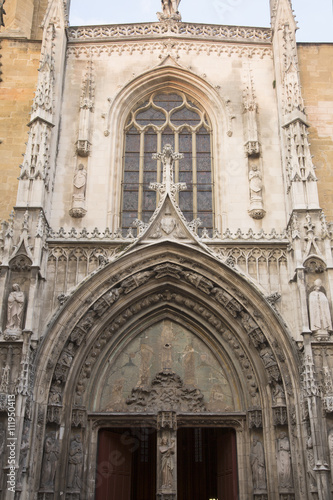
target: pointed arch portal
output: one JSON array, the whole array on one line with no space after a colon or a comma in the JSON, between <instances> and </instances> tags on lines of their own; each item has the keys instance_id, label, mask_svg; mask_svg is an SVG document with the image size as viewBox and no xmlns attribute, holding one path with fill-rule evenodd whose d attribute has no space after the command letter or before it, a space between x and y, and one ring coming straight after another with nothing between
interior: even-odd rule
<instances>
[{"instance_id":1,"label":"pointed arch portal","mask_svg":"<svg viewBox=\"0 0 333 500\"><path fill-rule=\"evenodd\" d=\"M264 493L270 489L276 473L275 441L277 434L293 416L290 409L298 398L293 385L298 377L294 351L284 326L270 305L250 281L196 245L169 240L138 245L94 275L74 293L52 321L37 359L36 387L42 387L40 380L46 381L50 391L36 394L41 420L45 420L45 428L38 428L39 439L35 441L36 455L42 457L42 442L53 441L59 449L59 464L53 487L58 492L63 491L66 477L66 491L75 497L80 483L81 499L112 498L110 491L115 488L114 499L184 499L191 488L202 498L248 498L251 490L251 435L265 443L266 475L261 487ZM48 492L43 479L43 459L35 464L41 476L40 492ZM75 463L75 454L82 458Z\"/></svg>"}]
</instances>

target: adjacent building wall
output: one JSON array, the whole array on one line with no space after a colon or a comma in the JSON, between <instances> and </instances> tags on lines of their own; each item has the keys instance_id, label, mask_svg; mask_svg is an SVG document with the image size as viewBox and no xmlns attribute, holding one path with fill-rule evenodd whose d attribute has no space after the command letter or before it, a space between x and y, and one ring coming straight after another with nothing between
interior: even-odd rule
<instances>
[{"instance_id":1,"label":"adjacent building wall","mask_svg":"<svg viewBox=\"0 0 333 500\"><path fill-rule=\"evenodd\" d=\"M320 204L324 210L328 220L333 221L333 44L325 44L312 43L308 44L298 44L298 51L300 74L302 85L303 95L310 126L309 131L310 135L311 151L314 156L314 163L317 169L318 185Z\"/></svg>"},{"instance_id":2,"label":"adjacent building wall","mask_svg":"<svg viewBox=\"0 0 333 500\"><path fill-rule=\"evenodd\" d=\"M22 157L26 148L25 144L28 138L28 125L32 103L37 83L41 44L41 41L32 41L7 38L1 40L2 54L2 81L0 85L0 149L1 153L0 172L1 179L0 188L0 219L7 219L10 212L15 204L18 186L19 167L22 162Z\"/></svg>"}]
</instances>

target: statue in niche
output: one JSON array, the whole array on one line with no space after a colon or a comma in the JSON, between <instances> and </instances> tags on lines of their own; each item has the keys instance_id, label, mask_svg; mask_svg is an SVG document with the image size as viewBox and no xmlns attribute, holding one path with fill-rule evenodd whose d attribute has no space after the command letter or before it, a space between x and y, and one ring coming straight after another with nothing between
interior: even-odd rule
<instances>
[{"instance_id":1,"label":"statue in niche","mask_svg":"<svg viewBox=\"0 0 333 500\"><path fill-rule=\"evenodd\" d=\"M263 190L262 175L260 171L259 167L255 161L249 163L249 180L250 202L250 206L249 213L252 218L257 219L261 219L265 216L265 212L263 206Z\"/></svg>"},{"instance_id":2,"label":"statue in niche","mask_svg":"<svg viewBox=\"0 0 333 500\"><path fill-rule=\"evenodd\" d=\"M250 168L249 175L250 198L250 201L253 202L262 201L262 186L263 188L262 180L262 176L257 164L253 163L252 163Z\"/></svg>"},{"instance_id":3,"label":"statue in niche","mask_svg":"<svg viewBox=\"0 0 333 500\"><path fill-rule=\"evenodd\" d=\"M56 437L55 432L52 432L46 436L45 440L43 461L41 477L41 487L45 489L52 489L54 486L54 482L59 454L59 442Z\"/></svg>"},{"instance_id":4,"label":"statue in niche","mask_svg":"<svg viewBox=\"0 0 333 500\"><path fill-rule=\"evenodd\" d=\"M314 456L312 438L310 430L308 434L307 445L307 454L308 470L308 474L310 481L311 487L315 487L317 486L316 475L314 471L315 465L315 461Z\"/></svg>"},{"instance_id":5,"label":"statue in niche","mask_svg":"<svg viewBox=\"0 0 333 500\"><path fill-rule=\"evenodd\" d=\"M318 340L325 339L329 338L329 334L332 330L332 323L328 300L325 294L321 291L322 285L322 281L318 278L314 283L314 290L310 293L309 298L310 327L314 335Z\"/></svg>"},{"instance_id":6,"label":"statue in niche","mask_svg":"<svg viewBox=\"0 0 333 500\"><path fill-rule=\"evenodd\" d=\"M266 479L265 462L264 453L264 449L262 444L255 435L254 437L252 445L250 458L251 464L253 483L254 490L266 490L267 486Z\"/></svg>"},{"instance_id":7,"label":"statue in niche","mask_svg":"<svg viewBox=\"0 0 333 500\"><path fill-rule=\"evenodd\" d=\"M70 215L74 217L82 217L86 214L85 205L86 187L87 177L87 172L83 164L79 164L75 172L73 182L72 208L70 211Z\"/></svg>"},{"instance_id":8,"label":"statue in niche","mask_svg":"<svg viewBox=\"0 0 333 500\"><path fill-rule=\"evenodd\" d=\"M61 405L62 399L62 391L61 382L57 380L56 385L52 385L50 389L49 400L49 404L54 405Z\"/></svg>"},{"instance_id":9,"label":"statue in niche","mask_svg":"<svg viewBox=\"0 0 333 500\"><path fill-rule=\"evenodd\" d=\"M72 440L70 446L68 464L68 476L67 487L70 489L80 490L81 486L81 472L83 460L83 451L81 437L78 433Z\"/></svg>"},{"instance_id":10,"label":"statue in niche","mask_svg":"<svg viewBox=\"0 0 333 500\"><path fill-rule=\"evenodd\" d=\"M18 484L22 484L22 473L27 471L26 470L27 462L27 458L29 450L29 429L30 431L29 425L25 425L22 437L22 441L21 444L19 461L18 478Z\"/></svg>"},{"instance_id":11,"label":"statue in niche","mask_svg":"<svg viewBox=\"0 0 333 500\"><path fill-rule=\"evenodd\" d=\"M161 446L160 444L159 450L161 454L161 461L162 483L162 488L166 488L171 489L173 485L173 477L175 465L174 455L175 453L175 440L170 440L170 445L167 437L162 437L161 442Z\"/></svg>"},{"instance_id":12,"label":"statue in niche","mask_svg":"<svg viewBox=\"0 0 333 500\"><path fill-rule=\"evenodd\" d=\"M23 316L24 306L25 300L24 293L20 290L20 286L17 284L13 284L12 288L12 292L9 294L7 306L7 321L5 333L10 334L20 334L22 331L21 327Z\"/></svg>"},{"instance_id":13,"label":"statue in niche","mask_svg":"<svg viewBox=\"0 0 333 500\"><path fill-rule=\"evenodd\" d=\"M289 438L285 432L281 432L278 439L277 444L277 460L279 483L279 487L282 489L287 489L292 487L292 479L291 458Z\"/></svg>"}]
</instances>

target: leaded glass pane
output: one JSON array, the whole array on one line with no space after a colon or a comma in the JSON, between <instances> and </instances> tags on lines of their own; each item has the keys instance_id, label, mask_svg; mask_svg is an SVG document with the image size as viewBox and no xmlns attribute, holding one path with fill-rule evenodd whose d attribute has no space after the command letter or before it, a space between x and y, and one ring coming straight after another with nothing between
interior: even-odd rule
<instances>
[{"instance_id":1,"label":"leaded glass pane","mask_svg":"<svg viewBox=\"0 0 333 500\"><path fill-rule=\"evenodd\" d=\"M168 111L168 112L175 108L176 107L180 106L183 102L183 98L179 95L174 93L167 94L163 93L156 96L155 96L153 100L156 105Z\"/></svg>"},{"instance_id":2,"label":"leaded glass pane","mask_svg":"<svg viewBox=\"0 0 333 500\"><path fill-rule=\"evenodd\" d=\"M144 191L143 199L143 203L142 210L144 212L149 211L153 213L156 207L156 192L150 191Z\"/></svg>"},{"instance_id":3,"label":"leaded glass pane","mask_svg":"<svg viewBox=\"0 0 333 500\"><path fill-rule=\"evenodd\" d=\"M196 113L188 109L184 108L182 109L174 112L171 116L171 122L177 127L180 125L184 124L188 124L194 126L198 125L200 121L200 116Z\"/></svg>"},{"instance_id":4,"label":"leaded glass pane","mask_svg":"<svg viewBox=\"0 0 333 500\"><path fill-rule=\"evenodd\" d=\"M208 191L198 191L197 195L198 205L200 212L203 211L211 211L212 209L212 193Z\"/></svg>"},{"instance_id":5,"label":"leaded glass pane","mask_svg":"<svg viewBox=\"0 0 333 500\"><path fill-rule=\"evenodd\" d=\"M155 124L159 126L163 124L166 120L166 118L162 111L156 110L152 108L149 109L141 112L139 112L136 116L136 122L140 125L142 126L151 123Z\"/></svg>"},{"instance_id":6,"label":"leaded glass pane","mask_svg":"<svg viewBox=\"0 0 333 500\"><path fill-rule=\"evenodd\" d=\"M140 150L140 137L138 134L137 130L133 127L127 132L126 137L126 151L129 152L139 152Z\"/></svg>"},{"instance_id":7,"label":"leaded glass pane","mask_svg":"<svg viewBox=\"0 0 333 500\"><path fill-rule=\"evenodd\" d=\"M180 152L184 153L188 152L192 152L192 134L182 133L181 133L179 137L179 148Z\"/></svg>"}]
</instances>

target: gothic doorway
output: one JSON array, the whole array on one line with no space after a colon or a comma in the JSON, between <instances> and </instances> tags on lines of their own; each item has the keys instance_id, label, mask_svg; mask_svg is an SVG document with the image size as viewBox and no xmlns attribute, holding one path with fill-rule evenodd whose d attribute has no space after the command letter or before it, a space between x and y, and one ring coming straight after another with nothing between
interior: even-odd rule
<instances>
[{"instance_id":1,"label":"gothic doorway","mask_svg":"<svg viewBox=\"0 0 333 500\"><path fill-rule=\"evenodd\" d=\"M208 500L212 499L237 500L237 474L236 441L235 431L231 429L217 428L190 428L180 428L177 433L177 449L175 469L177 469L177 500ZM156 479L158 463L156 455L157 447L157 435L155 430L151 428L127 428L123 429L103 429L99 431L96 482L96 493L95 500L156 500Z\"/></svg>"}]
</instances>

